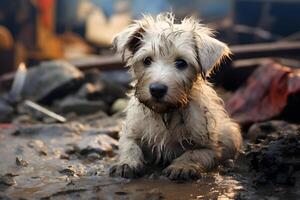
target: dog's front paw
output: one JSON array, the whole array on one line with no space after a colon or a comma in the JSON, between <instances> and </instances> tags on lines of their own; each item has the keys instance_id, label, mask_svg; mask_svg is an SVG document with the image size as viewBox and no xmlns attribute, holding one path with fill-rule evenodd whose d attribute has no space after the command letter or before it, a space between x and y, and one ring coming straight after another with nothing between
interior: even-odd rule
<instances>
[{"instance_id":1,"label":"dog's front paw","mask_svg":"<svg viewBox=\"0 0 300 200\"><path fill-rule=\"evenodd\" d=\"M167 168L163 170L163 175L170 179L171 180L195 180L201 178L201 174L200 171L195 168L195 167L187 165L178 165L174 164L167 167Z\"/></svg>"},{"instance_id":2,"label":"dog's front paw","mask_svg":"<svg viewBox=\"0 0 300 200\"><path fill-rule=\"evenodd\" d=\"M143 165L139 165L135 167L131 167L130 165L126 164L117 164L113 166L112 166L109 171L109 175L113 177L133 178L136 178L142 175L144 170L144 169Z\"/></svg>"}]
</instances>

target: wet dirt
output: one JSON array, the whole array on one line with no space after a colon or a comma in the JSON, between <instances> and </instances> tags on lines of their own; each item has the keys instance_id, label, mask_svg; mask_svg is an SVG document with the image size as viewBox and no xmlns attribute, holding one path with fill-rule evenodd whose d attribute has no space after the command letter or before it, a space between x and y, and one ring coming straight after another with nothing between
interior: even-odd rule
<instances>
[{"instance_id":1,"label":"wet dirt","mask_svg":"<svg viewBox=\"0 0 300 200\"><path fill-rule=\"evenodd\" d=\"M213 172L205 174L198 181L186 182L177 182L171 181L160 175L158 171L136 180L128 180L120 178L112 178L108 176L108 169L117 159L117 144L116 136L120 129L120 118L105 117L96 120L90 119L84 123L72 122L65 124L32 124L13 126L0 130L0 199L119 199L150 199L154 200L165 199L175 200L194 199L300 199L300 185L298 181L292 186L274 184L270 183L259 185L255 184L255 172L250 170L248 161L246 156L242 155L233 166L221 167ZM300 180L295 172L296 180Z\"/></svg>"}]
</instances>

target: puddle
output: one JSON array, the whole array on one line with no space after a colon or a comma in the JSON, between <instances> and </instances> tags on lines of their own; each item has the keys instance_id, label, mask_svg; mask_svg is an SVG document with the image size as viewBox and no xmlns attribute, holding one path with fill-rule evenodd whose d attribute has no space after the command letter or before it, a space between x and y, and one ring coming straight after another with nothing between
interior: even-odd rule
<instances>
[{"instance_id":1,"label":"puddle","mask_svg":"<svg viewBox=\"0 0 300 200\"><path fill-rule=\"evenodd\" d=\"M197 181L191 182L173 182L155 173L144 178L133 180L128 180L120 178L114 178L108 177L107 173L108 169L117 158L115 153L104 154L92 151L92 157L82 153L80 149L70 149L70 144L81 144L76 148L82 148L82 141L86 141L89 145L88 138L93 138L96 133L91 134L83 127L82 133L74 133L69 128L69 134L59 133L60 129L50 129L51 131L35 134L13 134L12 130L1 130L0 139L0 199L87 199L120 199L124 200L131 199L150 199L154 200L167 199L173 200L198 199L215 199L219 200L232 199L300 199L300 187L299 183L292 187L285 187L276 185L256 186L252 184L253 177L243 159L239 159L234 168L227 170L223 170L204 174L202 178ZM11 185L5 185L2 177L9 173ZM17 157L29 164L23 165L17 165L16 160ZM64 126L60 131L67 130Z\"/></svg>"}]
</instances>

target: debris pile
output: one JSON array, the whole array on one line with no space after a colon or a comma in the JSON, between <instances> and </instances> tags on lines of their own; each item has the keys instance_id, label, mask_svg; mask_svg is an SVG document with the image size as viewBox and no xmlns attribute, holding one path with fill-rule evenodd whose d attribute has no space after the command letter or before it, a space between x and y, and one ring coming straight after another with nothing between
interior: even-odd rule
<instances>
[{"instance_id":1,"label":"debris pile","mask_svg":"<svg viewBox=\"0 0 300 200\"><path fill-rule=\"evenodd\" d=\"M27 116L33 121L46 123L61 122L72 120L79 117L96 113L100 111L109 115L123 111L127 104L126 92L129 86L130 78L124 78L124 71L114 72L111 77L108 77L109 73L104 75L97 70L92 70L84 73L68 62L60 60L41 62L40 65L32 67L26 70L25 66L21 64L14 78L10 92L0 93L0 122L10 122L12 119L17 120L21 117ZM120 84L120 80L124 83Z\"/></svg>"},{"instance_id":2,"label":"debris pile","mask_svg":"<svg viewBox=\"0 0 300 200\"><path fill-rule=\"evenodd\" d=\"M270 121L268 122L256 124L250 127L248 134L252 142L248 144L246 149L247 155L246 155L250 165L250 168L255 171L255 182L259 184L264 184L270 181L277 184L283 184L294 185L296 182L296 176L300 169L300 126L294 125L281 121Z\"/></svg>"}]
</instances>

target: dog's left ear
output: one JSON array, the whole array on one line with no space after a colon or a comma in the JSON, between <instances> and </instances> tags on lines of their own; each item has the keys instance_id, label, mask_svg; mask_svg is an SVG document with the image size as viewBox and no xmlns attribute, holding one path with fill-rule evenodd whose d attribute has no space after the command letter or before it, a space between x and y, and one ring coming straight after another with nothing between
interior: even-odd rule
<instances>
[{"instance_id":1,"label":"dog's left ear","mask_svg":"<svg viewBox=\"0 0 300 200\"><path fill-rule=\"evenodd\" d=\"M122 54L122 57L125 62L127 60L129 56L133 55L140 47L142 42L143 34L145 32L142 26L138 23L134 23L129 26L124 30L116 35L114 38L113 43L113 47L117 52Z\"/></svg>"},{"instance_id":2,"label":"dog's left ear","mask_svg":"<svg viewBox=\"0 0 300 200\"><path fill-rule=\"evenodd\" d=\"M206 34L199 34L195 37L196 43L196 50L198 55L197 55L201 65L200 67L202 67L202 71L206 77L212 70L213 69L220 64L223 59L228 58L231 53L230 50L226 44Z\"/></svg>"}]
</instances>

